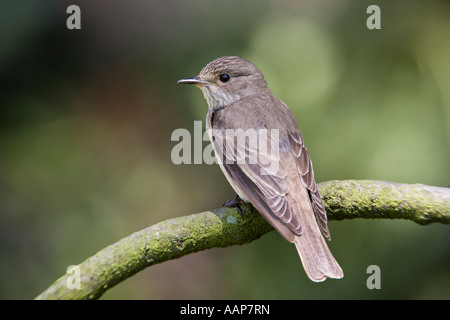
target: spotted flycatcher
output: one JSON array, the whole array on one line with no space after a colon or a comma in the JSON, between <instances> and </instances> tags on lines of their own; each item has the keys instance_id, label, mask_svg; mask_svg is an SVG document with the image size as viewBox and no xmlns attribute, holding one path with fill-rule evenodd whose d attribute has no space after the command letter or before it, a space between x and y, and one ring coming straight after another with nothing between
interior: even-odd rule
<instances>
[{"instance_id":1,"label":"spotted flycatcher","mask_svg":"<svg viewBox=\"0 0 450 320\"><path fill-rule=\"evenodd\" d=\"M253 64L239 57L227 56L215 60L206 65L196 77L177 81L180 83L197 85L202 91L209 107L206 120L206 126L219 164L228 181L241 199L252 204L279 233L288 241L295 244L308 277L315 282L323 281L327 278L343 278L343 272L331 253L323 237L330 239L326 212L315 181L312 164L296 120L289 108L270 91L262 74ZM236 132L246 135L242 140Z\"/></svg>"}]
</instances>

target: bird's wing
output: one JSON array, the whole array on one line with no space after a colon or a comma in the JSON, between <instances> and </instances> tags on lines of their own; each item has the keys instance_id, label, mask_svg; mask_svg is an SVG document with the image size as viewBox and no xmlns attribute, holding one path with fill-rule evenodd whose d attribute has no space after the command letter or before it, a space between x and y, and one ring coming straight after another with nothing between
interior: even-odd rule
<instances>
[{"instance_id":1,"label":"bird's wing","mask_svg":"<svg viewBox=\"0 0 450 320\"><path fill-rule=\"evenodd\" d=\"M239 142L236 136L230 136L230 131L224 130L216 130L214 140L216 155L221 159L223 168L229 176L237 185L239 190L243 192L245 196L263 215L288 241L293 242L295 237L302 234L302 228L299 216L295 214L294 210L289 203L287 196L290 192L290 188L288 176L285 166L286 156L290 156L292 164L295 161L293 155L286 154L284 155L278 152L273 152L277 145L269 143L273 140L269 130L256 131L257 138L258 143L252 143L251 139L246 140L245 143ZM266 152L261 152L261 146L260 142L264 135L267 143L267 147ZM278 139L274 143L279 144Z\"/></svg>"},{"instance_id":2,"label":"bird's wing","mask_svg":"<svg viewBox=\"0 0 450 320\"><path fill-rule=\"evenodd\" d=\"M305 146L303 138L300 131L289 133L290 148L296 159L297 169L304 186L308 191L315 217L322 233L330 241L330 235L327 223L327 217L323 202L315 181L312 163L309 155Z\"/></svg>"},{"instance_id":3,"label":"bird's wing","mask_svg":"<svg viewBox=\"0 0 450 320\"><path fill-rule=\"evenodd\" d=\"M302 235L302 227L300 219L295 213L295 209L289 203L287 196L291 189L289 182L295 181L294 177L288 175L286 166L295 162L296 170L303 185L307 190L317 222L324 236L330 239L325 208L315 182L311 159L304 144L300 131L286 134L284 141L272 136L269 130L256 131L257 143L252 143L251 139L237 139L236 135L228 136L231 131L223 130L215 130L215 149L222 159L223 168L249 200L265 217L287 240L292 241L294 235ZM260 147L265 143L259 143L263 139L266 143L266 152L261 152ZM274 148L276 142L278 148Z\"/></svg>"}]
</instances>

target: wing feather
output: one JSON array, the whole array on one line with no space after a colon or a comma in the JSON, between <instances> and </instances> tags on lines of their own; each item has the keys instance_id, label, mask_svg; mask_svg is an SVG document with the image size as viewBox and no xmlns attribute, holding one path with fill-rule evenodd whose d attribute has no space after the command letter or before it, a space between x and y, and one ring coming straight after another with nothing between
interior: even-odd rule
<instances>
[{"instance_id":1,"label":"wing feather","mask_svg":"<svg viewBox=\"0 0 450 320\"><path fill-rule=\"evenodd\" d=\"M237 139L233 136L227 136L227 132L223 131L219 134L216 133L214 141L217 143L215 149L222 148L218 151L222 153L227 160L223 162L224 169L240 184L239 188L245 192L247 198L251 198L255 193L257 196L257 202L261 202L261 208L256 208L270 221L278 221L283 223L291 233L286 236L280 231L289 241L292 241L292 235L302 235L302 229L298 217L294 214L293 210L286 196L290 193L290 188L287 177L287 173L279 157L279 153L272 153L270 148L265 152L261 153L257 148L261 145L249 143L245 143L245 153L238 154L237 146L239 142L235 141L226 143L226 139ZM267 134L266 141L271 141L270 132L264 129L261 134Z\"/></svg>"},{"instance_id":2,"label":"wing feather","mask_svg":"<svg viewBox=\"0 0 450 320\"><path fill-rule=\"evenodd\" d=\"M310 157L304 144L304 141L300 132L295 132L289 134L291 144L292 152L297 158L297 169L300 175L302 183L308 191L311 201L315 217L322 233L326 238L330 240L330 234L327 223L327 217L323 202L315 181L312 163Z\"/></svg>"},{"instance_id":3,"label":"wing feather","mask_svg":"<svg viewBox=\"0 0 450 320\"><path fill-rule=\"evenodd\" d=\"M239 143L235 136L227 137L227 130L220 128L233 128L227 117L222 114L213 120L222 122L226 121L227 125L220 126L216 123L211 123L214 130L214 147L216 152L223 156L222 167L239 186L249 200L252 194L256 194L258 198L251 201L255 205L255 201L261 203L259 210L270 221L276 221L284 223L291 232L296 235L302 234L302 228L299 218L295 215L287 197L290 191L289 180L287 173L288 169L282 164L296 163L296 169L303 185L307 189L316 221L322 233L326 238L330 239L325 208L315 181L312 163L299 130L292 132L285 132L284 136L279 136L276 142L280 152L271 152L271 147L266 153L258 151L258 146L247 141ZM269 130L265 130L266 140L269 144L272 138ZM275 162L278 166L272 166Z\"/></svg>"}]
</instances>

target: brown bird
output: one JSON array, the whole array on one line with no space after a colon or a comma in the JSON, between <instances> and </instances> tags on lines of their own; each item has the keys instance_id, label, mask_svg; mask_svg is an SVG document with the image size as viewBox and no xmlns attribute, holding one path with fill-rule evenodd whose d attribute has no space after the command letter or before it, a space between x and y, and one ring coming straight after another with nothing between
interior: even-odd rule
<instances>
[{"instance_id":1,"label":"brown bird","mask_svg":"<svg viewBox=\"0 0 450 320\"><path fill-rule=\"evenodd\" d=\"M253 64L242 58L234 56L226 56L215 60L206 65L196 77L177 81L180 83L197 85L202 91L209 107L206 120L206 124L214 150L220 166L228 181L241 199L251 203L280 234L288 241L295 244L308 277L315 282L323 281L327 278L342 278L344 273L331 253L322 235L330 240L326 212L315 181L312 164L296 120L289 108L270 91L262 74Z\"/></svg>"}]
</instances>

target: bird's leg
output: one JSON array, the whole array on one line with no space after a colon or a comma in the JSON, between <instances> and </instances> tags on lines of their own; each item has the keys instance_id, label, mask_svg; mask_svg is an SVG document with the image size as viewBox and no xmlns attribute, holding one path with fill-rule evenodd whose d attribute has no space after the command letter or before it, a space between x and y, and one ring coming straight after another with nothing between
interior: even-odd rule
<instances>
[{"instance_id":1,"label":"bird's leg","mask_svg":"<svg viewBox=\"0 0 450 320\"><path fill-rule=\"evenodd\" d=\"M240 201L242 201L238 194L237 193L235 199L231 200L229 200L223 203L224 206L231 208L236 208L238 212L242 217L243 215L242 210L240 206Z\"/></svg>"}]
</instances>

